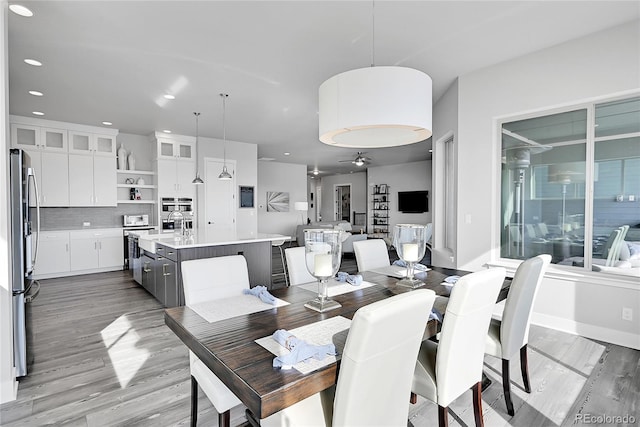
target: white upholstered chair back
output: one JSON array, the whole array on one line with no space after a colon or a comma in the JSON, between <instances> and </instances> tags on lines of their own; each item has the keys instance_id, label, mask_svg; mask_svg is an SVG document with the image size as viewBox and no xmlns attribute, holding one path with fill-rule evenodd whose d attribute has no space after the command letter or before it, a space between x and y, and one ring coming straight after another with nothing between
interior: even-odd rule
<instances>
[{"instance_id":1,"label":"white upholstered chair back","mask_svg":"<svg viewBox=\"0 0 640 427\"><path fill-rule=\"evenodd\" d=\"M502 358L509 360L518 354L523 345L527 344L528 340L530 322L534 301L545 271L551 260L551 255L543 254L529 259L521 263L516 272L512 281L506 301L501 323L500 336L502 351Z\"/></svg>"},{"instance_id":2,"label":"white upholstered chair back","mask_svg":"<svg viewBox=\"0 0 640 427\"><path fill-rule=\"evenodd\" d=\"M243 289L250 288L246 259L241 255L228 256L182 261L182 277L186 306L205 301L220 299L240 295Z\"/></svg>"},{"instance_id":3,"label":"white upholstered chair back","mask_svg":"<svg viewBox=\"0 0 640 427\"><path fill-rule=\"evenodd\" d=\"M492 268L462 276L453 287L444 317L436 359L437 399L438 405L447 407L454 400L475 384L481 381L486 337L493 310L498 295L505 278L506 272L504 268Z\"/></svg>"},{"instance_id":4,"label":"white upholstered chair back","mask_svg":"<svg viewBox=\"0 0 640 427\"><path fill-rule=\"evenodd\" d=\"M353 243L354 250L358 271L365 271L382 267L386 267L390 265L390 262L387 245L383 239L370 239Z\"/></svg>"},{"instance_id":5,"label":"white upholstered chair back","mask_svg":"<svg viewBox=\"0 0 640 427\"><path fill-rule=\"evenodd\" d=\"M305 255L305 246L300 247L294 247L285 249L286 262L290 285L293 286L316 281L318 280L313 276L309 272L306 266Z\"/></svg>"},{"instance_id":6,"label":"white upholstered chair back","mask_svg":"<svg viewBox=\"0 0 640 427\"><path fill-rule=\"evenodd\" d=\"M435 292L423 289L405 293L362 307L354 315L342 356L334 403L333 426L398 426L407 424L410 395L415 363L428 318L435 299Z\"/></svg>"},{"instance_id":7,"label":"white upholstered chair back","mask_svg":"<svg viewBox=\"0 0 640 427\"><path fill-rule=\"evenodd\" d=\"M234 255L185 261L181 262L182 276L186 307L199 303L241 295L243 289L250 288L246 259L240 255ZM193 352L189 350L190 370L192 381L192 409L191 422L194 426L197 421L197 388L193 384L193 380L197 383L211 402L219 414L218 419L218 425L229 419L231 408L240 405L241 401L224 384Z\"/></svg>"}]
</instances>

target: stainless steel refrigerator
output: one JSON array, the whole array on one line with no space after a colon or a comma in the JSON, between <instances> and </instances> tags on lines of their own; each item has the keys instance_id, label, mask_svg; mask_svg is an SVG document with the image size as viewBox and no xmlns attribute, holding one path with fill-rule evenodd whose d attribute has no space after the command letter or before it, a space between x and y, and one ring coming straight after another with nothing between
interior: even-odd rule
<instances>
[{"instance_id":1,"label":"stainless steel refrigerator","mask_svg":"<svg viewBox=\"0 0 640 427\"><path fill-rule=\"evenodd\" d=\"M31 322L30 304L39 292L39 284L33 280L33 274L36 262L39 233L39 201L36 177L31 165L31 160L28 154L22 150L11 148L10 153L9 177L10 189L11 240L10 250L12 254L13 326L14 360L17 377L26 376L33 360L31 349L33 338L33 332Z\"/></svg>"}]
</instances>

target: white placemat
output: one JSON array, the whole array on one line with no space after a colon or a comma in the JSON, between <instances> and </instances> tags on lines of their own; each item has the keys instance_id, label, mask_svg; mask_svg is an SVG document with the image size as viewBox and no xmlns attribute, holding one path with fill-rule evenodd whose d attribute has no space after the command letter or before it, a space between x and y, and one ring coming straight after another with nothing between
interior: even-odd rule
<instances>
[{"instance_id":1,"label":"white placemat","mask_svg":"<svg viewBox=\"0 0 640 427\"><path fill-rule=\"evenodd\" d=\"M402 278L406 277L406 271L407 271L406 267L402 267L395 265L389 265L391 266L382 267L374 269L369 270L369 271L380 274L393 277ZM420 270L414 269L414 273L431 270L429 267L425 270Z\"/></svg>"},{"instance_id":2,"label":"white placemat","mask_svg":"<svg viewBox=\"0 0 640 427\"><path fill-rule=\"evenodd\" d=\"M311 358L292 366L298 371L303 374L307 374L332 363L339 360L346 342L347 332L351 324L351 320L341 316L337 316L328 319L293 329L289 331L292 335L313 345L324 345L332 343L335 345L338 355L334 356L326 356L323 360L318 360ZM289 353L289 351L278 343L277 343L271 335L255 340L255 342L266 349L277 357Z\"/></svg>"},{"instance_id":3,"label":"white placemat","mask_svg":"<svg viewBox=\"0 0 640 427\"><path fill-rule=\"evenodd\" d=\"M255 296L247 294L242 294L237 296L216 300L199 303L190 306L191 309L210 323L234 317L253 313L271 309L282 306L289 305L290 303L280 299L276 298L276 304L269 304L264 302Z\"/></svg>"},{"instance_id":4,"label":"white placemat","mask_svg":"<svg viewBox=\"0 0 640 427\"><path fill-rule=\"evenodd\" d=\"M375 284L370 282L364 281L359 285L352 285L346 282L339 282L334 279L329 279L327 283L327 296L330 297L347 293L375 285ZM299 285L300 288L311 291L317 293L318 291L318 282L312 282L304 285Z\"/></svg>"}]
</instances>

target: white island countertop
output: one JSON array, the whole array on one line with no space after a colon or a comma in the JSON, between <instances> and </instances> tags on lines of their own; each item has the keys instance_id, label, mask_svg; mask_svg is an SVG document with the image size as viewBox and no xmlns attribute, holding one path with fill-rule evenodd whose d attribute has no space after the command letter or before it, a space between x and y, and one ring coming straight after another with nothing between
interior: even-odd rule
<instances>
[{"instance_id":1,"label":"white island countertop","mask_svg":"<svg viewBox=\"0 0 640 427\"><path fill-rule=\"evenodd\" d=\"M179 232L161 232L153 230L147 233L138 233L134 231L129 233L139 236L139 247L155 254L155 244L159 243L174 249L182 249L200 247L230 245L282 240L287 241L291 240L291 236L277 234L257 233L253 236L235 232L225 233L193 229L189 236L184 236Z\"/></svg>"}]
</instances>

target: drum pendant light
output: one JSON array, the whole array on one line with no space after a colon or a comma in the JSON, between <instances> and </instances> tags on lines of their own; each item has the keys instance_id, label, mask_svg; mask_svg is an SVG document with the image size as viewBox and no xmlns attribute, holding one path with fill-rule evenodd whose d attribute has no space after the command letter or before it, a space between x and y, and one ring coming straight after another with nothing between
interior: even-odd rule
<instances>
[{"instance_id":1,"label":"drum pendant light","mask_svg":"<svg viewBox=\"0 0 640 427\"><path fill-rule=\"evenodd\" d=\"M196 136L195 151L196 171L196 175L192 183L197 185L202 184L204 184L204 181L200 178L198 168L198 145L199 141L198 137L199 135L198 120L201 113L197 112L193 113L196 118Z\"/></svg>"},{"instance_id":2,"label":"drum pendant light","mask_svg":"<svg viewBox=\"0 0 640 427\"><path fill-rule=\"evenodd\" d=\"M222 97L223 107L223 165L223 169L217 179L224 180L232 180L232 175L228 171L226 165L226 98L230 95L222 93L219 95Z\"/></svg>"},{"instance_id":3,"label":"drum pendant light","mask_svg":"<svg viewBox=\"0 0 640 427\"><path fill-rule=\"evenodd\" d=\"M372 13L372 67L351 70L336 75L323 82L319 89L319 138L322 143L342 147L359 148L376 148L406 145L425 140L432 135L432 79L424 72L409 68L396 66L374 66L375 14Z\"/></svg>"}]
</instances>

